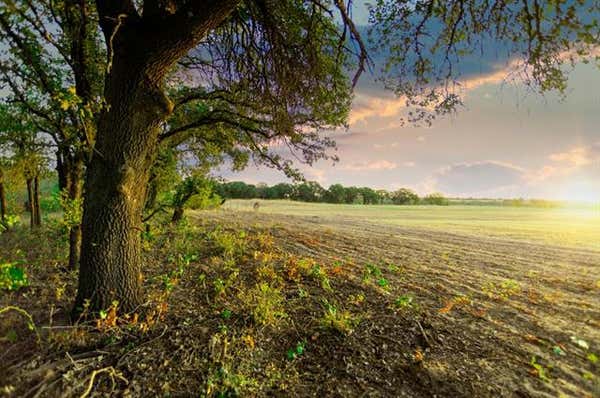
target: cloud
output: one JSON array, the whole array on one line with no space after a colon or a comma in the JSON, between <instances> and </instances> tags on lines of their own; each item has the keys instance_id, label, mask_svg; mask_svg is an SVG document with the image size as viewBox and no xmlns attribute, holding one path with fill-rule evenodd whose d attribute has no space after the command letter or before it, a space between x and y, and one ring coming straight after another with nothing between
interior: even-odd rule
<instances>
[{"instance_id":1,"label":"cloud","mask_svg":"<svg viewBox=\"0 0 600 398\"><path fill-rule=\"evenodd\" d=\"M397 163L384 160L378 160L374 161L357 162L347 165L341 167L341 169L346 170L356 171L377 170L392 170L398 167Z\"/></svg>"},{"instance_id":2,"label":"cloud","mask_svg":"<svg viewBox=\"0 0 600 398\"><path fill-rule=\"evenodd\" d=\"M551 162L532 172L527 177L532 182L541 182L556 177L564 177L572 174L589 166L600 165L600 141L590 145L573 147L565 151L551 154L547 157Z\"/></svg>"},{"instance_id":3,"label":"cloud","mask_svg":"<svg viewBox=\"0 0 600 398\"><path fill-rule=\"evenodd\" d=\"M418 188L422 193L430 193L434 191L440 191L449 195L458 196L485 196L495 194L500 190L505 190L522 184L524 180L525 170L509 163L501 162L490 160L477 162L453 164L439 169L432 175L420 184Z\"/></svg>"},{"instance_id":4,"label":"cloud","mask_svg":"<svg viewBox=\"0 0 600 398\"><path fill-rule=\"evenodd\" d=\"M392 148L397 148L401 145L400 144L399 142L391 142L393 143L378 144L380 143L373 144L373 149L378 150L378 151L387 149Z\"/></svg>"},{"instance_id":5,"label":"cloud","mask_svg":"<svg viewBox=\"0 0 600 398\"><path fill-rule=\"evenodd\" d=\"M352 107L349 117L349 124L354 125L373 117L390 117L399 116L402 110L406 109L406 99L393 97L387 93L381 93L376 97L359 93L357 93L355 102Z\"/></svg>"},{"instance_id":6,"label":"cloud","mask_svg":"<svg viewBox=\"0 0 600 398\"><path fill-rule=\"evenodd\" d=\"M506 83L516 83L531 80L531 67L520 56L505 61L487 64L483 66L487 70L476 72L470 72L465 76L457 78L455 84L450 84L446 89L453 91L463 97L467 96L469 92L486 85L498 85ZM355 98L349 117L349 125L355 125L374 117L383 118L402 117L402 112L407 109L407 98L394 96L388 92L367 92L361 93L360 89ZM574 50L570 50L559 53L558 58L565 62L578 61L584 59ZM590 52L589 59L600 56L600 46L587 50ZM390 123L380 130L402 127L401 121ZM435 110L430 107L430 111Z\"/></svg>"},{"instance_id":7,"label":"cloud","mask_svg":"<svg viewBox=\"0 0 600 398\"><path fill-rule=\"evenodd\" d=\"M355 125L373 117L384 118L401 117L403 111L407 110L407 102L406 97L398 97L394 96L388 92L383 91L375 93L357 93L349 117L349 125ZM490 71L471 75L460 80L451 89L464 95L469 91L476 89L484 85L493 84L499 84L505 82L511 74L511 71L516 71L522 61L516 59L504 65L499 64L490 66ZM401 121L389 122L381 131L404 126ZM434 111L431 107L430 111Z\"/></svg>"},{"instance_id":8,"label":"cloud","mask_svg":"<svg viewBox=\"0 0 600 398\"><path fill-rule=\"evenodd\" d=\"M550 155L548 158L556 162L565 162L573 166L581 166L589 164L600 159L600 141L590 145L575 147L565 152L561 152Z\"/></svg>"},{"instance_id":9,"label":"cloud","mask_svg":"<svg viewBox=\"0 0 600 398\"><path fill-rule=\"evenodd\" d=\"M451 196L471 197L521 197L519 196L561 199L584 199L596 196L600 197L600 141L590 145L573 147L561 152L552 153L546 157L550 162L535 168L525 169L510 163L490 160L466 163L458 163L440 168L415 186L416 191L423 194L439 191Z\"/></svg>"},{"instance_id":10,"label":"cloud","mask_svg":"<svg viewBox=\"0 0 600 398\"><path fill-rule=\"evenodd\" d=\"M308 167L303 171L308 180L315 181L322 185L326 182L326 171L324 170L312 167Z\"/></svg>"}]
</instances>

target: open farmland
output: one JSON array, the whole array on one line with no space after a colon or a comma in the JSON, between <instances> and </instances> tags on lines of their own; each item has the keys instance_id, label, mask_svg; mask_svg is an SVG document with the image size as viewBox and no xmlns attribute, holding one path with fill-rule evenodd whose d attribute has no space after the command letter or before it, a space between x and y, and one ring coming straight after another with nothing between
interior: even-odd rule
<instances>
[{"instance_id":1,"label":"open farmland","mask_svg":"<svg viewBox=\"0 0 600 398\"><path fill-rule=\"evenodd\" d=\"M13 304L28 311L36 325L14 311L1 315L0 335L11 336L0 341L0 373L7 396L77 396L93 390L93 396L119 394L126 396L370 396L432 397L597 397L600 393L600 261L598 213L580 211L474 207L352 206L260 201L259 210L253 210L254 201L229 201L221 209L187 212L188 223L159 230L144 236L144 285L149 298L141 316L119 313L116 307L95 323L70 323L67 318L75 288L75 275L60 270L65 248L56 238L27 240L20 229L0 236L6 257L24 255L29 287L0 297L0 309ZM42 230L38 236L53 236Z\"/></svg>"},{"instance_id":2,"label":"open farmland","mask_svg":"<svg viewBox=\"0 0 600 398\"><path fill-rule=\"evenodd\" d=\"M217 219L237 219L241 225L254 225L270 230L286 250L327 263L337 259L352 266L348 274L360 279L366 264L394 264L400 271L386 273L392 297L411 297L428 315L424 317L430 342L420 342L426 350L423 365L429 382L456 386L467 395L546 396L596 396L600 393L595 356L600 349L600 216L598 212L582 210L486 207L368 206L313 204L283 201L260 201L259 211L252 211L253 201L231 200ZM394 331L396 321L382 303L392 299L386 297L372 316L372 322L382 324L381 339L365 336L364 345L388 345L388 351L413 351L418 343L408 343L395 333L405 336L406 331ZM391 383L404 383L392 369L396 366L390 352L382 352L383 364L388 358L390 369L381 371L381 378ZM340 357L337 371L344 373L344 359Z\"/></svg>"},{"instance_id":3,"label":"open farmland","mask_svg":"<svg viewBox=\"0 0 600 398\"><path fill-rule=\"evenodd\" d=\"M229 200L224 204L224 209L244 211L252 211L254 203L259 202L260 214L276 214L308 217L324 225L353 224L367 223L380 225L434 231L519 240L585 248L600 249L600 207L575 209L567 208L558 208L552 209L540 208L485 206L414 206L379 205L372 206L316 203L310 203L282 200Z\"/></svg>"}]
</instances>

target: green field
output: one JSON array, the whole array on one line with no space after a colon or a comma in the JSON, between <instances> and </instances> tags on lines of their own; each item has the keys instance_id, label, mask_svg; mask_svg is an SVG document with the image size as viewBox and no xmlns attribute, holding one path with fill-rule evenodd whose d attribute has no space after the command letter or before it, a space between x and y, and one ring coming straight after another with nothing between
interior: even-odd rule
<instances>
[{"instance_id":1,"label":"green field","mask_svg":"<svg viewBox=\"0 0 600 398\"><path fill-rule=\"evenodd\" d=\"M567 246L600 249L600 211L591 209L502 207L498 206L427 206L357 205L309 203L280 200L228 200L223 208L241 211L253 211L254 202L260 203L259 213L315 217L335 223L342 221L358 221L447 232L481 236L505 238Z\"/></svg>"}]
</instances>

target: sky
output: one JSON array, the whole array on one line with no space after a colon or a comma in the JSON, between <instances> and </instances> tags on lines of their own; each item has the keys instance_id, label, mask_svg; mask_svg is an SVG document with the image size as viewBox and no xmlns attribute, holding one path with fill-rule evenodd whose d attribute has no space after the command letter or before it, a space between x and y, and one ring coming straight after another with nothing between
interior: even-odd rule
<instances>
[{"instance_id":1,"label":"sky","mask_svg":"<svg viewBox=\"0 0 600 398\"><path fill-rule=\"evenodd\" d=\"M307 179L316 181L325 187L335 183L393 190L407 186L422 195L439 191L449 196L497 198L515 197L594 201L600 201L600 70L592 65L579 65L571 72L566 99L550 94L541 96L528 92L522 84L506 80L510 68L505 61L490 57L472 60L464 67L463 96L465 106L454 115L436 120L431 127L402 126L399 122L405 103L373 82L376 76L368 73L362 77L355 94L348 129L335 134L340 161L334 164L323 161L309 167L299 166ZM221 170L216 173L229 180L241 180L250 183L266 183L289 182L281 171L251 165L241 173ZM354 18L358 24L367 24L367 13L364 3L355 1Z\"/></svg>"},{"instance_id":2,"label":"sky","mask_svg":"<svg viewBox=\"0 0 600 398\"><path fill-rule=\"evenodd\" d=\"M323 161L309 167L300 166L307 179L316 181L325 187L335 183L393 190L407 186L422 195L437 191L455 197L507 198L513 197L600 201L600 70L592 65L579 65L571 72L566 99L553 94L542 96L529 92L521 83L508 80L509 66L497 58L484 58L469 61L464 70L463 91L464 106L454 115L436 120L431 127L418 127L400 124L400 117L405 110L403 102L374 82L376 76L366 73L356 90L347 130L335 132L340 161L334 164ZM221 169L217 174L229 180L241 180L250 183L275 183L288 181L280 171L250 165L245 171L235 173ZM366 8L361 3L354 13L357 23L366 23Z\"/></svg>"}]
</instances>

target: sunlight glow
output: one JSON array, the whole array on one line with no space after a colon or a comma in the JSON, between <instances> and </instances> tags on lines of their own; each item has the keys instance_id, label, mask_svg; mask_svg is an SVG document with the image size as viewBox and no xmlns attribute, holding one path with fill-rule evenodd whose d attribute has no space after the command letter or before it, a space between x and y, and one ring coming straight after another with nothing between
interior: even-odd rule
<instances>
[{"instance_id":1,"label":"sunlight glow","mask_svg":"<svg viewBox=\"0 0 600 398\"><path fill-rule=\"evenodd\" d=\"M600 186L588 180L577 180L571 182L565 186L562 195L565 199L572 201L580 202L593 203L600 203Z\"/></svg>"}]
</instances>

